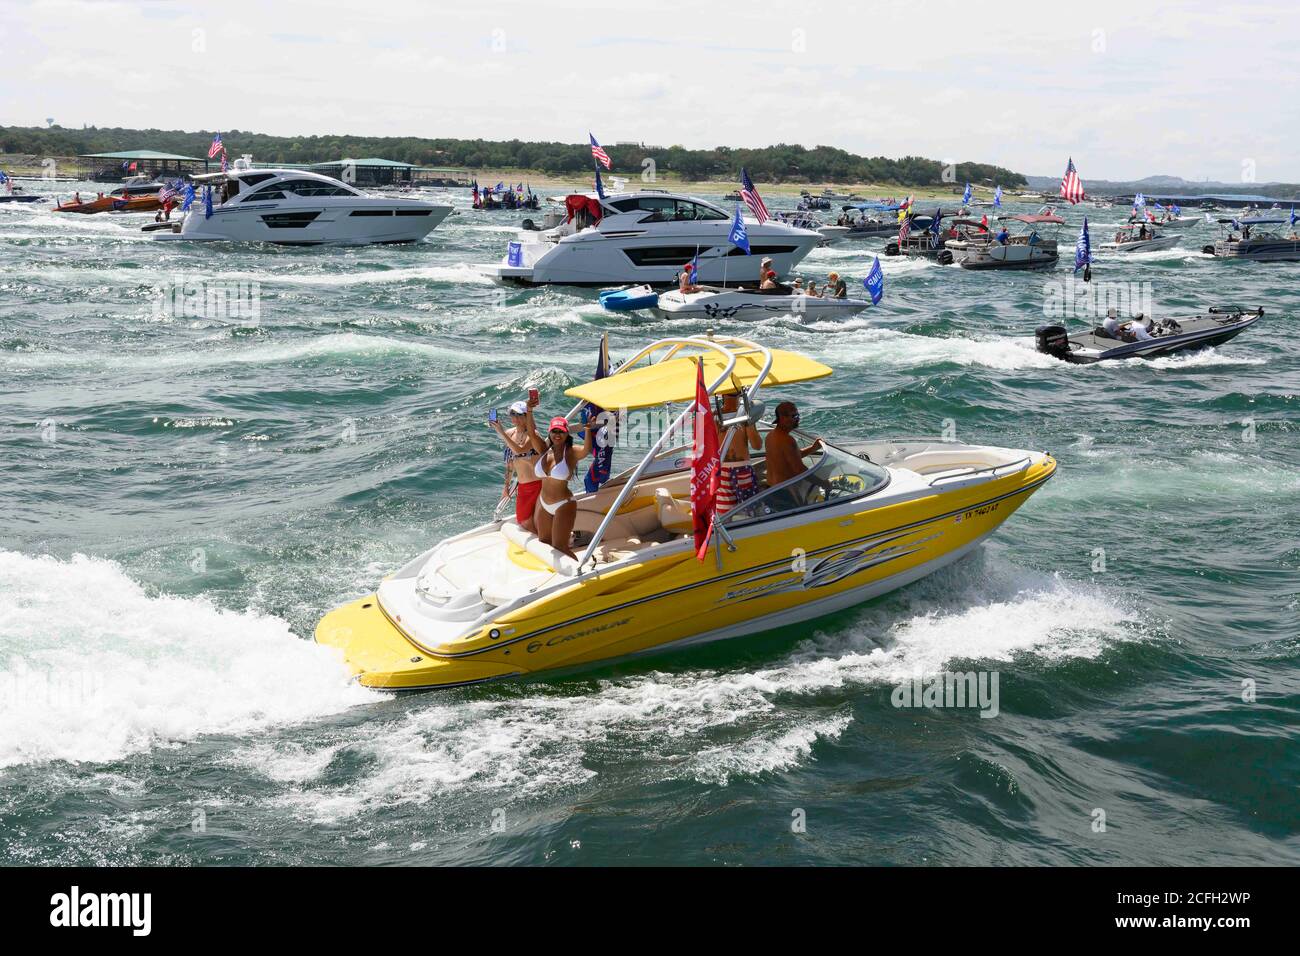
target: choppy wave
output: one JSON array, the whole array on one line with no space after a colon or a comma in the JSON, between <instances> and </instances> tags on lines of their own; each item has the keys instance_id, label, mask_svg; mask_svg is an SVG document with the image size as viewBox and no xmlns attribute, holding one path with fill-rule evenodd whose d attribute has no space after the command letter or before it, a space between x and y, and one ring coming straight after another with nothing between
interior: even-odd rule
<instances>
[{"instance_id":1,"label":"choppy wave","mask_svg":"<svg viewBox=\"0 0 1300 956\"><path fill-rule=\"evenodd\" d=\"M148 594L115 563L79 556L67 561L0 550L0 643L6 654L0 674L0 767L51 761L111 762L138 752L188 741L207 734L250 734L327 715L375 698L350 680L346 669L333 651L295 637L284 622L270 616L221 610L205 599Z\"/></svg>"}]
</instances>

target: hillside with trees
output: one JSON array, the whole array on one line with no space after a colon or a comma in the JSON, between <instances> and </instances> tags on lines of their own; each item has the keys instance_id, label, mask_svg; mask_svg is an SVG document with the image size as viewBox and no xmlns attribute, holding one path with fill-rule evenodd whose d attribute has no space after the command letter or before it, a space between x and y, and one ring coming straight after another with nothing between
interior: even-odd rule
<instances>
[{"instance_id":1,"label":"hillside with trees","mask_svg":"<svg viewBox=\"0 0 1300 956\"><path fill-rule=\"evenodd\" d=\"M681 146L605 145L618 174L640 174L645 158L654 159L657 172L692 180L735 181L743 165L755 180L766 182L865 182L927 187L944 182L941 162L911 155L898 159L860 156L835 147L780 144L763 148L691 150ZM582 174L593 167L588 143L468 140L446 138L329 136L281 137L230 129L221 135L231 157L250 152L261 163L312 163L347 158L380 157L422 166L534 170L551 175ZM136 149L146 149L200 157L206 155L214 133L110 128L70 128L0 127L0 153L61 157ZM949 181L1023 186L1026 177L990 164L962 162Z\"/></svg>"}]
</instances>

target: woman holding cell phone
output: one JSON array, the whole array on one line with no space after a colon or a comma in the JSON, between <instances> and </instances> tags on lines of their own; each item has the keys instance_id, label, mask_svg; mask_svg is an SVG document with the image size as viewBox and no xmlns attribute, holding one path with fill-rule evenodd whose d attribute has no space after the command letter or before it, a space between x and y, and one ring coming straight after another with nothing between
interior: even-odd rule
<instances>
[{"instance_id":1,"label":"woman holding cell phone","mask_svg":"<svg viewBox=\"0 0 1300 956\"><path fill-rule=\"evenodd\" d=\"M509 406L511 429L505 429L498 420L495 408L489 412L489 426L495 430L506 446L505 451L507 496L511 469L517 481L515 519L522 529L529 532L536 532L535 509L542 486L542 479L534 473L534 462L539 454L533 439L537 437L532 410L539 402L538 389L530 389L527 401L516 401Z\"/></svg>"}]
</instances>

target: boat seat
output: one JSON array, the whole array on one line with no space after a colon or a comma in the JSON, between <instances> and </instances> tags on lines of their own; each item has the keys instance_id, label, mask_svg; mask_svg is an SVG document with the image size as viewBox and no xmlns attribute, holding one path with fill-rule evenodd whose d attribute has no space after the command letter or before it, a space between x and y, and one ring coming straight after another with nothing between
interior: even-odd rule
<instances>
[{"instance_id":1,"label":"boat seat","mask_svg":"<svg viewBox=\"0 0 1300 956\"><path fill-rule=\"evenodd\" d=\"M606 537L628 538L645 536L662 527L656 508L649 503L638 508L618 514L612 519L606 530ZM574 530L592 535L598 528L605 515L600 511L583 509L580 505L575 516Z\"/></svg>"},{"instance_id":2,"label":"boat seat","mask_svg":"<svg viewBox=\"0 0 1300 956\"><path fill-rule=\"evenodd\" d=\"M556 572L569 576L577 574L577 561L560 551L541 541L536 534L524 531L518 524L509 521L502 524L501 533L506 539L522 548Z\"/></svg>"},{"instance_id":3,"label":"boat seat","mask_svg":"<svg viewBox=\"0 0 1300 956\"><path fill-rule=\"evenodd\" d=\"M691 533L694 527L690 502L674 498L668 488L658 487L655 491L655 504L660 525L671 534Z\"/></svg>"}]
</instances>

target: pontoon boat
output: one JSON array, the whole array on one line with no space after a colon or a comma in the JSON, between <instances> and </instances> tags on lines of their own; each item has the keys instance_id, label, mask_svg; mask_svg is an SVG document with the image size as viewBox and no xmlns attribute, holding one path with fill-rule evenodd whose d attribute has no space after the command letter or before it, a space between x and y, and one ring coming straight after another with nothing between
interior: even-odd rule
<instances>
[{"instance_id":1,"label":"pontoon boat","mask_svg":"<svg viewBox=\"0 0 1300 956\"><path fill-rule=\"evenodd\" d=\"M1260 226L1289 224L1289 218L1275 218L1256 217L1243 219L1222 218L1218 220L1221 226L1229 227L1227 235L1214 243L1203 247L1203 253L1219 258L1283 262L1300 261L1300 239L1293 225L1290 233L1260 229Z\"/></svg>"},{"instance_id":2,"label":"pontoon boat","mask_svg":"<svg viewBox=\"0 0 1300 956\"><path fill-rule=\"evenodd\" d=\"M1061 225L1065 221L1056 215L1014 215L998 217L998 221L1014 221L1023 224L1023 230L1001 242L993 235L986 233L981 236L949 241L947 247L956 257L961 267L968 269L1054 269L1058 260L1057 242L1055 238L1042 238L1038 227L1045 225Z\"/></svg>"}]
</instances>

